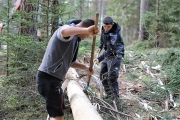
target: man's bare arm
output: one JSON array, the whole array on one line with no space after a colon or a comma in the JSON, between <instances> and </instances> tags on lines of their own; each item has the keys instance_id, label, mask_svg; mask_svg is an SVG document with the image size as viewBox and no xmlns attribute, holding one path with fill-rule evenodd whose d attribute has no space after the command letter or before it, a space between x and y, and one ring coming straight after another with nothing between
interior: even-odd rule
<instances>
[{"instance_id":1,"label":"man's bare arm","mask_svg":"<svg viewBox=\"0 0 180 120\"><path fill-rule=\"evenodd\" d=\"M98 32L98 28L96 28L96 30L94 25L87 28L81 27L70 26L66 25L68 26L63 26L61 30L62 37L68 37L73 35L82 34L96 35Z\"/></svg>"},{"instance_id":2,"label":"man's bare arm","mask_svg":"<svg viewBox=\"0 0 180 120\"><path fill-rule=\"evenodd\" d=\"M76 61L74 62L73 63L71 66L73 68L85 70L89 75L93 75L94 74L94 70L90 71L89 68L90 67Z\"/></svg>"}]
</instances>

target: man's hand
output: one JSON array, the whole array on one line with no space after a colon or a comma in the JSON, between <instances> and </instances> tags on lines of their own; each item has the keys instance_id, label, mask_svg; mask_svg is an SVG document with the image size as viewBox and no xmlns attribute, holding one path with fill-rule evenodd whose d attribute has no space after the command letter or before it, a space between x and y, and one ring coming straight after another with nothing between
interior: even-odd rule
<instances>
[{"instance_id":1,"label":"man's hand","mask_svg":"<svg viewBox=\"0 0 180 120\"><path fill-rule=\"evenodd\" d=\"M99 62L99 60L97 59L93 62L96 64L100 63Z\"/></svg>"},{"instance_id":2,"label":"man's hand","mask_svg":"<svg viewBox=\"0 0 180 120\"><path fill-rule=\"evenodd\" d=\"M97 50L98 55L100 53L101 49L99 47Z\"/></svg>"},{"instance_id":3,"label":"man's hand","mask_svg":"<svg viewBox=\"0 0 180 120\"><path fill-rule=\"evenodd\" d=\"M94 74L94 70L92 69L91 71L90 69L87 65L86 68L87 69L85 69L89 75L93 75Z\"/></svg>"},{"instance_id":4,"label":"man's hand","mask_svg":"<svg viewBox=\"0 0 180 120\"><path fill-rule=\"evenodd\" d=\"M98 27L94 27L96 26L95 25L91 26L87 28L88 34L90 34L92 36L96 36L97 35L99 31Z\"/></svg>"},{"instance_id":5,"label":"man's hand","mask_svg":"<svg viewBox=\"0 0 180 120\"><path fill-rule=\"evenodd\" d=\"M96 51L97 53L96 57L98 58L100 54L101 50L99 47Z\"/></svg>"}]
</instances>

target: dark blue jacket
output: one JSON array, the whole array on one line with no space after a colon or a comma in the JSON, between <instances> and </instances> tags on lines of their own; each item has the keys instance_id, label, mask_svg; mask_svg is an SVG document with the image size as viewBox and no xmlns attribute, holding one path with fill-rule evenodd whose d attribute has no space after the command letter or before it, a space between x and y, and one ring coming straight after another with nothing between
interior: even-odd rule
<instances>
[{"instance_id":1,"label":"dark blue jacket","mask_svg":"<svg viewBox=\"0 0 180 120\"><path fill-rule=\"evenodd\" d=\"M112 29L107 33L105 31L102 25L102 31L100 41L100 45L99 47L102 51L103 47L105 51L104 50L103 54L100 54L102 55L98 57L99 62L100 62L104 59L109 57L113 57L122 58L124 55L124 43L122 38L121 35L120 30L121 32L121 27L118 25L119 24L114 22Z\"/></svg>"}]
</instances>

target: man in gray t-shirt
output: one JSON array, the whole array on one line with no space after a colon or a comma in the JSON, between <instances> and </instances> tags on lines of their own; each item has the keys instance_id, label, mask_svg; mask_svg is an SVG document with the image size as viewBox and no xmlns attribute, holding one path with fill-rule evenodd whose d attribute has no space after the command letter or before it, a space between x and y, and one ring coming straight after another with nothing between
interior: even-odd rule
<instances>
[{"instance_id":1,"label":"man in gray t-shirt","mask_svg":"<svg viewBox=\"0 0 180 120\"><path fill-rule=\"evenodd\" d=\"M59 28L55 31L48 44L41 64L40 63L36 77L36 85L39 93L42 95L46 102L46 108L49 115L53 120L62 120L62 116L64 115L63 111L64 107L63 92L61 88L61 83L59 82L63 81L67 72L70 67L75 68L81 69L87 71L91 76L94 72L93 71L89 71L89 67L76 61L76 59L78 51L79 43L80 41L95 35L98 33L98 28L95 28L94 24L95 24L94 20L90 19L85 19L76 25L70 24L72 25L65 25Z\"/></svg>"}]
</instances>

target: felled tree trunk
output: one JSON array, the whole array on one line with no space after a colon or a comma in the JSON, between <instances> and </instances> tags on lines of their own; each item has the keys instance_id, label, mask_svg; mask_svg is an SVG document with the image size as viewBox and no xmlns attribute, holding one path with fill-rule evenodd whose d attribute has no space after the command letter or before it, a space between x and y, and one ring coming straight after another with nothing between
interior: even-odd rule
<instances>
[{"instance_id":1,"label":"felled tree trunk","mask_svg":"<svg viewBox=\"0 0 180 120\"><path fill-rule=\"evenodd\" d=\"M63 84L62 87L64 90L67 84L67 93L70 103L73 114L74 120L103 120L96 110L94 106L92 105L90 101L87 97L83 91L83 89L79 84L77 81L78 79L77 75L78 75L75 70L71 69L72 70L69 70L66 76L66 78L70 78L71 79L67 79Z\"/></svg>"}]
</instances>

